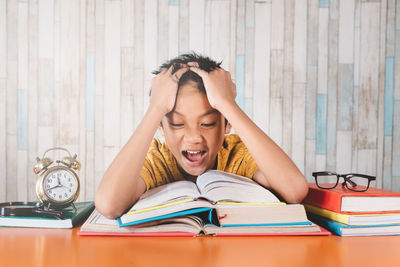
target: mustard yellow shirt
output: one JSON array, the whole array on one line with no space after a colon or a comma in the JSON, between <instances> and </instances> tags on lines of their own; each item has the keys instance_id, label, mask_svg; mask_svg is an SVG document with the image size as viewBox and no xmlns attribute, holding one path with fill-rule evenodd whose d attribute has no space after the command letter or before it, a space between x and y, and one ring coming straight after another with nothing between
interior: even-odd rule
<instances>
[{"instance_id":1,"label":"mustard yellow shirt","mask_svg":"<svg viewBox=\"0 0 400 267\"><path fill-rule=\"evenodd\" d=\"M143 165L140 176L142 177L146 185L147 190L165 184L181 180L185 180L183 174L179 168L176 160L172 153L168 148L164 141L162 144L159 139L154 138L151 144ZM225 136L223 144L217 155L217 170L219 170L236 174L250 178L253 178L254 174L258 169L256 163L239 136L235 134Z\"/></svg>"}]
</instances>

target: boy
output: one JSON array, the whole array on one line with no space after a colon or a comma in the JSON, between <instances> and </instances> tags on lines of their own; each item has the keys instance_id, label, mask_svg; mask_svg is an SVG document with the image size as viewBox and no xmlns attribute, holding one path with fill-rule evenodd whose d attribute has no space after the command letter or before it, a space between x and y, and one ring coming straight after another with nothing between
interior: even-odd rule
<instances>
[{"instance_id":1,"label":"boy","mask_svg":"<svg viewBox=\"0 0 400 267\"><path fill-rule=\"evenodd\" d=\"M276 192L288 203L300 203L307 193L308 186L305 178L289 158L240 108L235 101L236 89L229 72L220 68L220 64L208 58L193 53L182 55L163 64L154 74L157 74L152 80L149 106L141 122L131 137L110 165L101 182L95 197L96 208L109 219L118 217L135 203L146 190L167 183L184 179L195 181L198 175L210 169L216 169L230 172L251 178L263 186ZM166 138L164 143L153 137L157 129ZM233 125L238 135L227 135Z\"/></svg>"}]
</instances>

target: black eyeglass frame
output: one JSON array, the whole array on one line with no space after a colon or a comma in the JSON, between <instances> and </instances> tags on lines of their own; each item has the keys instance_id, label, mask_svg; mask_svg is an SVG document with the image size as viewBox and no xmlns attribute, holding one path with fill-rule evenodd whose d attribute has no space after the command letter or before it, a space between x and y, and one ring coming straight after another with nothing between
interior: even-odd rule
<instances>
[{"instance_id":1,"label":"black eyeglass frame","mask_svg":"<svg viewBox=\"0 0 400 267\"><path fill-rule=\"evenodd\" d=\"M344 186L348 189L352 191L359 192L364 192L368 190L370 185L371 180L372 181L377 179L375 178L377 177L368 175L355 173L341 174L339 174L335 172L321 171L323 172L313 172L312 175L315 179L316 184L319 188L324 189L331 189L335 188L338 184L339 182L339 178L343 178L345 182L342 182L342 186ZM335 175L337 178L336 182L333 186L329 187L323 187L319 185L317 176L326 176L328 175ZM350 180L353 177L359 177L368 179L368 183L365 189L363 190L355 190L349 187L348 183L355 187L357 185L354 181Z\"/></svg>"}]
</instances>

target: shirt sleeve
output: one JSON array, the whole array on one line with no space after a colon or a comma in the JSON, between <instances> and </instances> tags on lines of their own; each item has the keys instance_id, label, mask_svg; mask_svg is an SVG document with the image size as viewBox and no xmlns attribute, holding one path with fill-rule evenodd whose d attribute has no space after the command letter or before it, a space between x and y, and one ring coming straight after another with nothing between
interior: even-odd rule
<instances>
[{"instance_id":1,"label":"shirt sleeve","mask_svg":"<svg viewBox=\"0 0 400 267\"><path fill-rule=\"evenodd\" d=\"M163 184L168 183L168 178L167 163L164 156L162 154L160 141L158 139L154 138L150 146L149 150L147 154L141 171L140 176L144 181L146 185L146 189L148 190Z\"/></svg>"},{"instance_id":2,"label":"shirt sleeve","mask_svg":"<svg viewBox=\"0 0 400 267\"><path fill-rule=\"evenodd\" d=\"M165 144L161 143L157 138L154 138L150 146L149 150L147 154L141 171L140 176L144 181L146 185L147 190L157 187L161 185L173 182L178 180L182 180L183 178L182 174L179 172L176 161L174 158L172 153Z\"/></svg>"}]
</instances>

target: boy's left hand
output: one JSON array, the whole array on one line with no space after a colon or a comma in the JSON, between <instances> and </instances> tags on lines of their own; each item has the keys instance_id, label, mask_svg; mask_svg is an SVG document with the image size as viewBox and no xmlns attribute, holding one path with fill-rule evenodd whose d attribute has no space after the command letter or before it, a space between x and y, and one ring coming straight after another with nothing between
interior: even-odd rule
<instances>
[{"instance_id":1,"label":"boy's left hand","mask_svg":"<svg viewBox=\"0 0 400 267\"><path fill-rule=\"evenodd\" d=\"M221 109L223 109L224 105L229 104L235 103L236 91L236 86L233 82L230 73L221 68L216 69L210 72L205 71L199 68L196 62L189 62L188 65L191 71L195 72L202 78L205 88L208 100L210 104L213 108L218 110L223 113Z\"/></svg>"}]
</instances>

